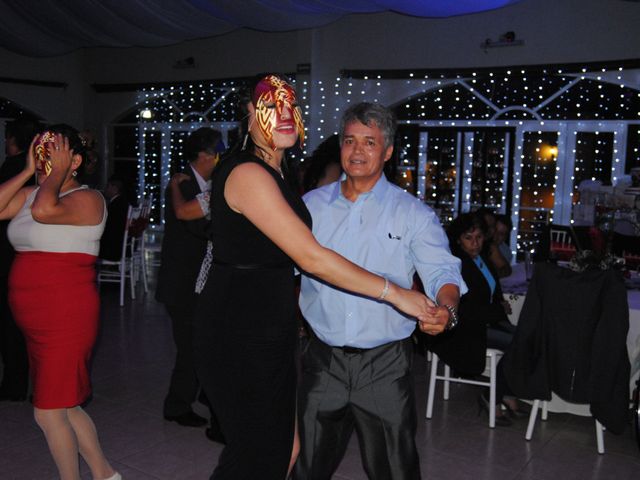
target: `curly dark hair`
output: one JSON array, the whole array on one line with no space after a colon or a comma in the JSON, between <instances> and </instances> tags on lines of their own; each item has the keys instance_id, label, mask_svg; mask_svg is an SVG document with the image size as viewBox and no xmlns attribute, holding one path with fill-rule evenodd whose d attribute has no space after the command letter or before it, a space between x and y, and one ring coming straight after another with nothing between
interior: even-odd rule
<instances>
[{"instance_id":1,"label":"curly dark hair","mask_svg":"<svg viewBox=\"0 0 640 480\"><path fill-rule=\"evenodd\" d=\"M473 230L478 229L486 236L488 228L482 213L476 212L470 212L461 214L453 220L453 222L448 226L447 233L452 253L458 255L460 248L458 242L462 235Z\"/></svg>"},{"instance_id":2,"label":"curly dark hair","mask_svg":"<svg viewBox=\"0 0 640 480\"><path fill-rule=\"evenodd\" d=\"M46 127L45 130L50 132L63 135L69 142L69 146L73 153L81 156L82 162L76 170L79 181L83 178L86 164L88 161L88 150L87 146L80 136L79 131L67 124L60 123Z\"/></svg>"}]
</instances>

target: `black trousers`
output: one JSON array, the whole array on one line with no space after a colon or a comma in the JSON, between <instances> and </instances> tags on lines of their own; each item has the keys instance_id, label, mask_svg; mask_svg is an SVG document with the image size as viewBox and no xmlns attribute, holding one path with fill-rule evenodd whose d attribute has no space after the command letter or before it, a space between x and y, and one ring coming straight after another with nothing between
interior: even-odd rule
<instances>
[{"instance_id":1,"label":"black trousers","mask_svg":"<svg viewBox=\"0 0 640 480\"><path fill-rule=\"evenodd\" d=\"M170 381L169 390L164 402L164 416L177 416L192 411L192 404L195 400L199 389L199 383L194 365L193 344L193 323L195 312L195 305L166 305L172 324L173 336L176 347L176 358Z\"/></svg>"},{"instance_id":2,"label":"black trousers","mask_svg":"<svg viewBox=\"0 0 640 480\"><path fill-rule=\"evenodd\" d=\"M7 277L0 277L0 354L3 365L3 375L0 387L2 394L12 397L26 397L29 383L29 366L27 352L24 338L21 331L16 324L8 304L8 281Z\"/></svg>"},{"instance_id":3,"label":"black trousers","mask_svg":"<svg viewBox=\"0 0 640 480\"><path fill-rule=\"evenodd\" d=\"M303 354L302 377L299 389L299 426L301 450L294 472L295 480L329 480L339 465L354 428L358 436L364 468L369 478L375 480L420 480L419 460L415 443L416 418L413 381L411 373L413 347L410 339L391 343L360 352L330 347L317 339L312 338Z\"/></svg>"}]
</instances>

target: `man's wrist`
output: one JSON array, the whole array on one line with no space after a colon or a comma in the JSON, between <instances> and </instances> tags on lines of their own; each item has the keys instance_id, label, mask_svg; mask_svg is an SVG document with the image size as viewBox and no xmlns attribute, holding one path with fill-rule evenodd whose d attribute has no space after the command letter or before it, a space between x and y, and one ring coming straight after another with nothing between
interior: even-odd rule
<instances>
[{"instance_id":1,"label":"man's wrist","mask_svg":"<svg viewBox=\"0 0 640 480\"><path fill-rule=\"evenodd\" d=\"M445 326L445 331L451 330L457 326L459 322L459 318L458 314L457 307L448 304L444 304L440 305L446 308L449 314L449 318Z\"/></svg>"}]
</instances>

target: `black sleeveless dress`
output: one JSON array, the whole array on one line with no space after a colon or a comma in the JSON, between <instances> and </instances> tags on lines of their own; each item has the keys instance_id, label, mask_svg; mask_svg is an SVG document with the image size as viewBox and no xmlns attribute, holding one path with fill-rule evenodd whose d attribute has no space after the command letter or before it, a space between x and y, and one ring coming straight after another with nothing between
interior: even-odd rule
<instances>
[{"instance_id":1,"label":"black sleeveless dress","mask_svg":"<svg viewBox=\"0 0 640 480\"><path fill-rule=\"evenodd\" d=\"M211 202L211 237L214 247L214 259L208 280L200 296L195 321L195 354L199 378L217 416L227 443L211 478L218 480L284 480L290 459L294 433L296 382L295 353L297 333L296 322L296 301L294 289L294 266L290 258L243 216L231 210L224 199L224 185L233 168L242 163L253 162L260 164L273 176L287 202L307 225L311 225L311 217L300 197L290 190L278 173L263 161L247 152L226 160L213 174Z\"/></svg>"}]
</instances>

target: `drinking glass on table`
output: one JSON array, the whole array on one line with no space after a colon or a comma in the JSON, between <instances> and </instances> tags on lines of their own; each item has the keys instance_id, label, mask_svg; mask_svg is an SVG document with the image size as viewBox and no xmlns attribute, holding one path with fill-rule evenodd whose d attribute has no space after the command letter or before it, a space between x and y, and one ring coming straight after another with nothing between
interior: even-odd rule
<instances>
[{"instance_id":1,"label":"drinking glass on table","mask_svg":"<svg viewBox=\"0 0 640 480\"><path fill-rule=\"evenodd\" d=\"M533 267L534 269L533 263L532 256L530 251L525 251L524 254L524 258L525 276L527 281L530 281L533 275Z\"/></svg>"}]
</instances>

